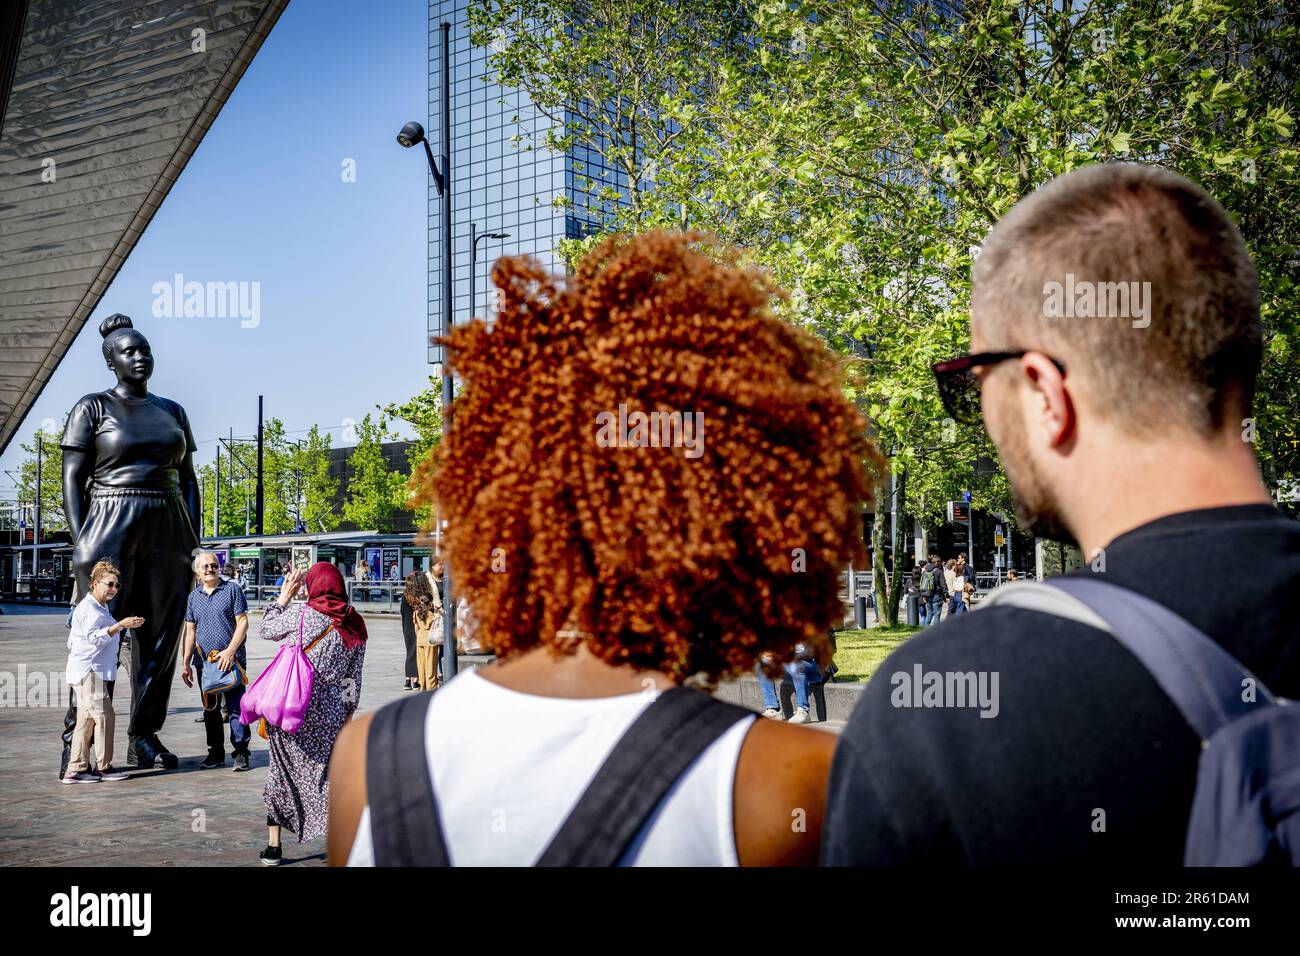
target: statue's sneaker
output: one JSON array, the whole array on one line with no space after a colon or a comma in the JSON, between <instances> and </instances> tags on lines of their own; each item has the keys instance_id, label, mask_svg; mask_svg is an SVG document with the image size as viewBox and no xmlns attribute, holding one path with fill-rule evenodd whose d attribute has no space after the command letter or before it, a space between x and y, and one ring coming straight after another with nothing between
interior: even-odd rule
<instances>
[{"instance_id":1,"label":"statue's sneaker","mask_svg":"<svg viewBox=\"0 0 1300 956\"><path fill-rule=\"evenodd\" d=\"M143 735L129 740L127 756L127 765L141 769L152 769L158 762L166 769L176 769L179 764L178 758L165 748L156 735Z\"/></svg>"}]
</instances>

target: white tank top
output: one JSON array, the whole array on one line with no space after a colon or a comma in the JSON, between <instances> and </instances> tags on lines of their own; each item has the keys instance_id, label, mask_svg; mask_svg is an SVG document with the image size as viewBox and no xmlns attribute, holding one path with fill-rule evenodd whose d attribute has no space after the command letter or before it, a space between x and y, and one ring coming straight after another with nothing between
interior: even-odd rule
<instances>
[{"instance_id":1,"label":"white tank top","mask_svg":"<svg viewBox=\"0 0 1300 956\"><path fill-rule=\"evenodd\" d=\"M646 707L658 697L658 691L592 699L551 698L511 691L470 671L461 673L432 696L426 719L426 756L451 864L459 866L530 865L541 855L618 740ZM733 823L733 781L739 751L753 718L740 720L704 751L675 783L621 860L623 866L738 866ZM368 805L362 814L346 865L374 866Z\"/></svg>"}]
</instances>

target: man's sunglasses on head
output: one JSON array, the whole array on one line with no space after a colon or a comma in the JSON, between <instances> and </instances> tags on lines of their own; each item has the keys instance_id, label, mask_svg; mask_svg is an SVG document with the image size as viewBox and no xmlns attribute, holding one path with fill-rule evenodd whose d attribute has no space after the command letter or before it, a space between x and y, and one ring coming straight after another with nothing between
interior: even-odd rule
<instances>
[{"instance_id":1,"label":"man's sunglasses on head","mask_svg":"<svg viewBox=\"0 0 1300 956\"><path fill-rule=\"evenodd\" d=\"M981 412L979 380L975 373L977 368L995 365L1007 360L1020 358L1033 350L984 352L964 355L936 363L932 367L946 412L956 422L968 425L980 424ZM1066 367L1060 360L1046 356L1062 374L1066 374Z\"/></svg>"}]
</instances>

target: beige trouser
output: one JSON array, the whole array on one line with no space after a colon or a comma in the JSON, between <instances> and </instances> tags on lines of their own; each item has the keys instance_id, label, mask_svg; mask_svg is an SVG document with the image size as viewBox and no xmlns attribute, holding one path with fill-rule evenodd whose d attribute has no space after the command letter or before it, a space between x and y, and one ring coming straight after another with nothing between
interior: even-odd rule
<instances>
[{"instance_id":1,"label":"beige trouser","mask_svg":"<svg viewBox=\"0 0 1300 956\"><path fill-rule=\"evenodd\" d=\"M419 689L424 690L435 689L438 685L438 653L441 645L417 642L416 657Z\"/></svg>"},{"instance_id":2,"label":"beige trouser","mask_svg":"<svg viewBox=\"0 0 1300 956\"><path fill-rule=\"evenodd\" d=\"M102 771L110 767L113 755L114 711L105 683L96 672L92 671L85 675L75 687L77 719L72 742L72 752L67 772L84 772L89 770L89 754L93 735L98 769Z\"/></svg>"}]
</instances>

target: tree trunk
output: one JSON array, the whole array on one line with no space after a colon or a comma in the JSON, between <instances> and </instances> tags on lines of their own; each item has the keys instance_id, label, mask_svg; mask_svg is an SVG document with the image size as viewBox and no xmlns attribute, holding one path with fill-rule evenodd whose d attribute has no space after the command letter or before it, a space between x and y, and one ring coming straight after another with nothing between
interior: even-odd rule
<instances>
[{"instance_id":1,"label":"tree trunk","mask_svg":"<svg viewBox=\"0 0 1300 956\"><path fill-rule=\"evenodd\" d=\"M901 537L900 526L905 497L905 474L891 471L891 475L877 486L875 498L875 512L872 535L873 579L875 588L877 621L881 625L894 628L899 622L899 602L902 589ZM886 569L884 539L884 519L886 514L890 514L889 546L893 557L892 570Z\"/></svg>"}]
</instances>

